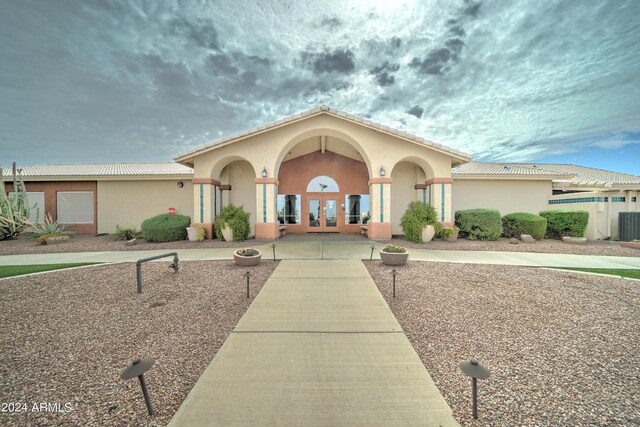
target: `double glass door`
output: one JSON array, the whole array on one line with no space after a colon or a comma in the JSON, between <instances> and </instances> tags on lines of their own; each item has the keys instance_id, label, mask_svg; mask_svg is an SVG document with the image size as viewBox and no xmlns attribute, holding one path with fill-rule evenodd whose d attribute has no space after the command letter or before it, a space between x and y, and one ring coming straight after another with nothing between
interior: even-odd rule
<instances>
[{"instance_id":1,"label":"double glass door","mask_svg":"<svg viewBox=\"0 0 640 427\"><path fill-rule=\"evenodd\" d=\"M338 232L338 199L335 194L331 196L310 196L308 200L309 217L308 218L308 231L313 232Z\"/></svg>"}]
</instances>

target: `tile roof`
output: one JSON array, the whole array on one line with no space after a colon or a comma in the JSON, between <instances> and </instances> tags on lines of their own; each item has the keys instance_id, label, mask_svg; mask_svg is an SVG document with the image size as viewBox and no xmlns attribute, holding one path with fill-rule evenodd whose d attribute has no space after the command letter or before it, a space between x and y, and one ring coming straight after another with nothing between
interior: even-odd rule
<instances>
[{"instance_id":1,"label":"tile roof","mask_svg":"<svg viewBox=\"0 0 640 427\"><path fill-rule=\"evenodd\" d=\"M182 175L188 177L193 175L193 169L180 164L171 162L172 163L99 163L77 164L52 164L28 166L18 166L24 178L33 177L66 176L72 177L89 176L101 176L105 177L126 176L165 175ZM2 169L2 175L6 178L11 176L11 167Z\"/></svg>"},{"instance_id":2,"label":"tile roof","mask_svg":"<svg viewBox=\"0 0 640 427\"><path fill-rule=\"evenodd\" d=\"M406 139L414 141L424 145L450 154L468 161L472 158L466 153L429 140L422 137L381 124L325 105L318 107L296 114L223 138L216 140L180 154L173 158L177 160L225 143L240 139L243 139L257 133L308 117L320 114L327 114L387 133Z\"/></svg>"},{"instance_id":3,"label":"tile roof","mask_svg":"<svg viewBox=\"0 0 640 427\"><path fill-rule=\"evenodd\" d=\"M529 163L503 163L471 162L452 169L453 175L558 175L570 175L570 179L564 180L575 185L584 185L601 186L609 184L616 184L620 185L631 184L640 184L640 176L569 164Z\"/></svg>"}]
</instances>

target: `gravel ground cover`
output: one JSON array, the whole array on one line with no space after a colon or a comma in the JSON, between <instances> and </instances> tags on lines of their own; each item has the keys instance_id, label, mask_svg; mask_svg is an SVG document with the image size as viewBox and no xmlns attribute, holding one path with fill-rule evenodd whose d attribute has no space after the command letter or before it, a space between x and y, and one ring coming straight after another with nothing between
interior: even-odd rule
<instances>
[{"instance_id":1,"label":"gravel ground cover","mask_svg":"<svg viewBox=\"0 0 640 427\"><path fill-rule=\"evenodd\" d=\"M33 239L24 237L16 240L0 241L0 255L27 254L52 253L87 252L116 251L145 250L168 249L191 249L214 248L242 248L255 246L272 242L272 240L251 239L241 242L230 242L215 240L206 240L202 242L193 242L186 240L182 241L159 243L148 242L142 239L135 245L126 246L124 241L115 239L114 235L91 236L81 235L71 236L68 242L55 245L37 245Z\"/></svg>"},{"instance_id":2,"label":"gravel ground cover","mask_svg":"<svg viewBox=\"0 0 640 427\"><path fill-rule=\"evenodd\" d=\"M391 268L376 262L366 262L367 268L459 422L463 425L516 426L640 426L640 355L638 351L640 340L640 282L622 279L512 266L455 265L446 263L412 262L397 268L397 297L392 299ZM479 420L474 421L471 414L471 382L458 368L459 362L476 358L493 372L490 379L479 381Z\"/></svg>"},{"instance_id":3,"label":"gravel ground cover","mask_svg":"<svg viewBox=\"0 0 640 427\"><path fill-rule=\"evenodd\" d=\"M173 273L166 262L146 263L143 268L143 294L136 294L135 264L104 265L0 281L0 322L3 326L0 341L0 402L27 404L27 411L20 413L0 413L0 426L38 425L43 426L166 425L277 265L273 262L262 262L258 267L240 268L229 262L181 262L179 274ZM148 417L138 379L122 381L119 374L136 358L154 358L157 362L144 377L157 415ZM58 404L63 412L32 412L34 403ZM250 299L246 299L246 280L242 274L251 270ZM72 410L64 413L67 402Z\"/></svg>"},{"instance_id":4,"label":"gravel ground cover","mask_svg":"<svg viewBox=\"0 0 640 427\"><path fill-rule=\"evenodd\" d=\"M50 253L115 251L169 249L228 248L248 247L272 243L272 240L249 239L243 242L223 242L216 240L206 240L202 242L183 241L162 243L153 243L142 240L132 246L126 246L124 241L115 240L114 235L92 236L77 235L72 237L67 243L55 245L36 245L33 239L23 238L11 241L0 241L0 255ZM591 241L584 245L576 245L554 240L544 240L531 244L525 244L521 242L517 245L510 244L506 238L498 241L469 241L465 239L459 239L454 242L435 240L425 244L414 244L403 238L396 238L388 241L379 241L383 243L391 243L408 248L416 248L440 250L502 251L513 252L534 252L615 256L640 256L640 250L621 246L620 242L600 241Z\"/></svg>"},{"instance_id":5,"label":"gravel ground cover","mask_svg":"<svg viewBox=\"0 0 640 427\"><path fill-rule=\"evenodd\" d=\"M609 241L589 241L585 244L580 245L567 243L559 240L544 239L531 244L527 244L522 242L518 244L510 244L508 239L501 239L497 241L473 241L460 238L453 242L445 241L440 239L421 244L417 244L410 242L403 238L399 237L386 241L379 241L382 243L390 243L407 248L415 248L439 250L497 251L514 252L554 253L567 254L613 256L640 256L640 250L621 246L623 242Z\"/></svg>"}]
</instances>

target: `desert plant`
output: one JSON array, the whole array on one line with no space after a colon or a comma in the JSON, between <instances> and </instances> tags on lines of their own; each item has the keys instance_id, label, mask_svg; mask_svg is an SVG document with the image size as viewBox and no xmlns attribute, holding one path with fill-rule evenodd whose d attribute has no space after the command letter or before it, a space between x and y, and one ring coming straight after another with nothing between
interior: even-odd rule
<instances>
[{"instance_id":1,"label":"desert plant","mask_svg":"<svg viewBox=\"0 0 640 427\"><path fill-rule=\"evenodd\" d=\"M225 240L222 234L222 230L225 226L229 226L233 232L233 241L239 242L247 239L251 228L249 220L250 214L244 210L243 206L237 207L230 203L229 205L225 206L217 217L214 225L216 234L219 240Z\"/></svg>"},{"instance_id":2,"label":"desert plant","mask_svg":"<svg viewBox=\"0 0 640 427\"><path fill-rule=\"evenodd\" d=\"M258 255L259 252L256 249L252 248L244 248L236 251L237 254L241 256L253 256Z\"/></svg>"},{"instance_id":3,"label":"desert plant","mask_svg":"<svg viewBox=\"0 0 640 427\"><path fill-rule=\"evenodd\" d=\"M2 170L0 167L0 240L9 240L13 239L29 225L29 217L31 208L29 206L25 186L21 176L21 169L16 169L14 162L13 167L13 194L9 197L5 191L2 174Z\"/></svg>"},{"instance_id":4,"label":"desert plant","mask_svg":"<svg viewBox=\"0 0 640 427\"><path fill-rule=\"evenodd\" d=\"M42 244L44 241L41 237L45 236L45 239L49 237L62 236L68 236L74 233L70 232L72 231L67 230L65 226L52 218L54 217L49 213L47 213L44 218L44 221L41 223L37 223L30 226L26 231L27 232L32 234L34 238Z\"/></svg>"},{"instance_id":5,"label":"desert plant","mask_svg":"<svg viewBox=\"0 0 640 427\"><path fill-rule=\"evenodd\" d=\"M142 237L146 240L152 242L164 242L184 240L187 238L187 233L186 228L190 225L191 221L190 217L177 214L161 214L143 221L141 227Z\"/></svg>"},{"instance_id":6,"label":"desert plant","mask_svg":"<svg viewBox=\"0 0 640 427\"><path fill-rule=\"evenodd\" d=\"M460 230L460 236L472 240L498 240L502 231L501 219L499 211L490 209L473 209L469 210L463 210L455 212L455 224Z\"/></svg>"},{"instance_id":7,"label":"desert plant","mask_svg":"<svg viewBox=\"0 0 640 427\"><path fill-rule=\"evenodd\" d=\"M572 210L550 210L540 212L540 216L546 218L547 222L547 228L545 237L549 238L560 239L565 236L572 237L583 237L587 227L589 216L588 211Z\"/></svg>"},{"instance_id":8,"label":"desert plant","mask_svg":"<svg viewBox=\"0 0 640 427\"><path fill-rule=\"evenodd\" d=\"M200 243L201 242L205 240L205 229L201 226L199 226L197 232L197 239Z\"/></svg>"},{"instance_id":9,"label":"desert plant","mask_svg":"<svg viewBox=\"0 0 640 427\"><path fill-rule=\"evenodd\" d=\"M384 252L393 253L406 253L406 249L392 244L387 244L383 250Z\"/></svg>"},{"instance_id":10,"label":"desert plant","mask_svg":"<svg viewBox=\"0 0 640 427\"><path fill-rule=\"evenodd\" d=\"M400 223L406 238L408 240L415 243L423 243L422 238L422 231L426 225L438 225L437 214L434 208L430 204L426 204L416 201L410 203L402 218Z\"/></svg>"},{"instance_id":11,"label":"desert plant","mask_svg":"<svg viewBox=\"0 0 640 427\"><path fill-rule=\"evenodd\" d=\"M117 240L123 240L128 241L136 238L140 236L140 232L135 227L129 226L124 226L116 225L116 236Z\"/></svg>"},{"instance_id":12,"label":"desert plant","mask_svg":"<svg viewBox=\"0 0 640 427\"><path fill-rule=\"evenodd\" d=\"M518 237L522 234L527 234L538 240L543 239L547 228L547 219L538 215L529 213L520 213L512 213L502 217L503 232L505 237Z\"/></svg>"}]
</instances>

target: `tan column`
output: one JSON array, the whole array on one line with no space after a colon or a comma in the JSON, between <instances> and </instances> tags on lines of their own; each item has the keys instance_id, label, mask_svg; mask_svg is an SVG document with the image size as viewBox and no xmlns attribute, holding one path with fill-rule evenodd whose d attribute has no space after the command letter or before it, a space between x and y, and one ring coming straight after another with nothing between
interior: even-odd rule
<instances>
[{"instance_id":1,"label":"tan column","mask_svg":"<svg viewBox=\"0 0 640 427\"><path fill-rule=\"evenodd\" d=\"M367 224L368 226L367 234L370 239L390 239L392 235L391 214L391 178L384 177L374 178L369 182L371 210L371 218Z\"/></svg>"},{"instance_id":2,"label":"tan column","mask_svg":"<svg viewBox=\"0 0 640 427\"><path fill-rule=\"evenodd\" d=\"M256 238L261 239L274 239L279 237L279 224L277 220L277 203L278 181L274 178L256 178L256 206L255 231Z\"/></svg>"},{"instance_id":3,"label":"tan column","mask_svg":"<svg viewBox=\"0 0 640 427\"><path fill-rule=\"evenodd\" d=\"M192 219L192 225L199 225L204 226L206 238L212 238L213 234L213 229L212 225L214 221L215 213L213 210L213 204L216 188L221 184L217 181L212 179L193 178L194 204L194 216Z\"/></svg>"}]
</instances>

